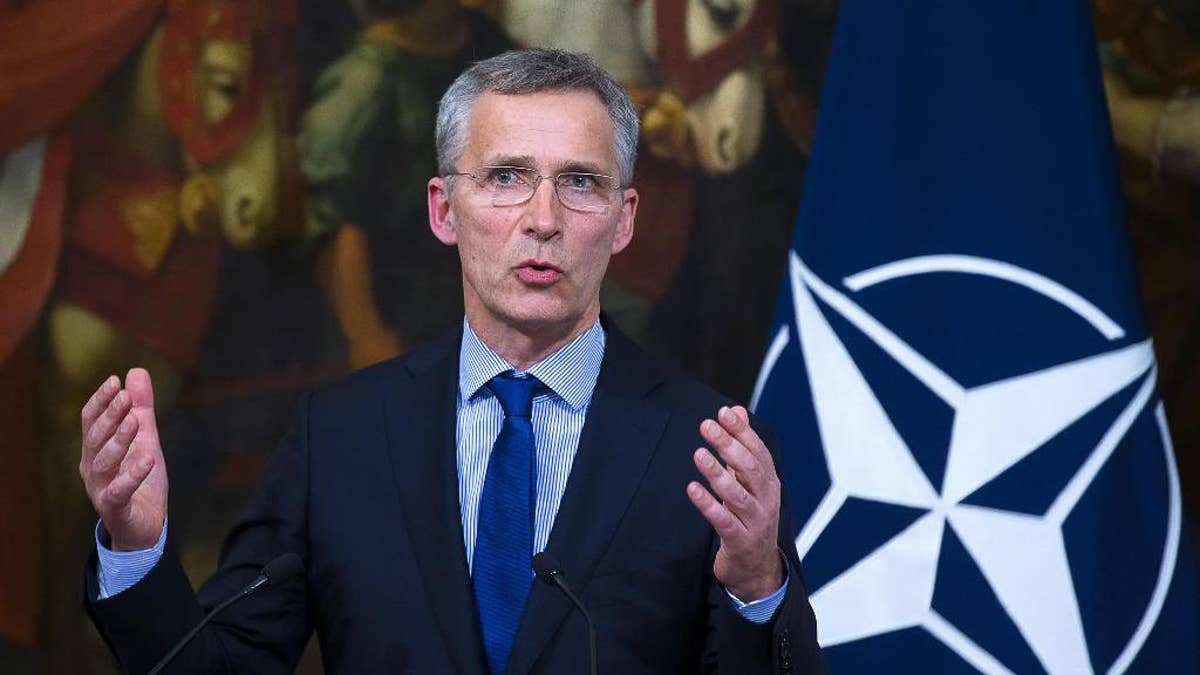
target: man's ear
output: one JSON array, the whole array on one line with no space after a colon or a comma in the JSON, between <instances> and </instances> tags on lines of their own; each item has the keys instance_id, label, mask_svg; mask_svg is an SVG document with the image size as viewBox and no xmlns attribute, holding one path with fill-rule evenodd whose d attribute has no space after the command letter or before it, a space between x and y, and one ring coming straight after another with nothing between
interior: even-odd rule
<instances>
[{"instance_id":1,"label":"man's ear","mask_svg":"<svg viewBox=\"0 0 1200 675\"><path fill-rule=\"evenodd\" d=\"M633 237L635 216L639 197L637 191L632 188L628 188L623 191L623 201L621 207L621 212L612 244L612 254L615 255L627 247Z\"/></svg>"},{"instance_id":2,"label":"man's ear","mask_svg":"<svg viewBox=\"0 0 1200 675\"><path fill-rule=\"evenodd\" d=\"M450 202L450 180L442 177L432 177L427 184L427 196L430 228L436 238L445 245L451 246L457 244L457 237L453 221Z\"/></svg>"}]
</instances>

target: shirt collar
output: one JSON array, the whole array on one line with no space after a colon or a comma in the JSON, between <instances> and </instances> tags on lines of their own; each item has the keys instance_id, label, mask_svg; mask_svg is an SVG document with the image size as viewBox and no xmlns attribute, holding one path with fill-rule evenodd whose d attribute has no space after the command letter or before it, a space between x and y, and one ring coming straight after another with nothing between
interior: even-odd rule
<instances>
[{"instance_id":1,"label":"shirt collar","mask_svg":"<svg viewBox=\"0 0 1200 675\"><path fill-rule=\"evenodd\" d=\"M483 386L495 376L510 370L534 376L575 410L579 410L589 403L600 371L606 344L606 335L599 321L564 346L524 371L520 372L479 339L464 317L460 354L459 389L460 402L465 402L475 396Z\"/></svg>"}]
</instances>

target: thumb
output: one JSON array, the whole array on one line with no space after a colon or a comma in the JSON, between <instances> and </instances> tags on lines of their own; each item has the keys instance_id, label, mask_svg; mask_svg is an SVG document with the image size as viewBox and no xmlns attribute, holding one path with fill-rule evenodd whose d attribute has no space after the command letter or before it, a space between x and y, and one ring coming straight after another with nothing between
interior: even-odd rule
<instances>
[{"instance_id":1,"label":"thumb","mask_svg":"<svg viewBox=\"0 0 1200 675\"><path fill-rule=\"evenodd\" d=\"M132 407L137 408L148 408L153 410L154 400L151 377L147 370L141 367L129 369L125 379L125 388L131 397Z\"/></svg>"},{"instance_id":2,"label":"thumb","mask_svg":"<svg viewBox=\"0 0 1200 675\"><path fill-rule=\"evenodd\" d=\"M139 438L157 443L157 428L154 405L154 397L150 373L145 368L134 368L127 372L125 383L125 389L129 393L132 406L131 410L137 417L140 423L140 429Z\"/></svg>"}]
</instances>

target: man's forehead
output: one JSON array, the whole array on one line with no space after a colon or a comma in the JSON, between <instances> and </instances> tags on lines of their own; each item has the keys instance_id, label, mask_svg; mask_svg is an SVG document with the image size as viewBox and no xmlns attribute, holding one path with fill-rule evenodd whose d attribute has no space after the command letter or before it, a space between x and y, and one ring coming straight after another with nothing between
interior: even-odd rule
<instances>
[{"instance_id":1,"label":"man's forehead","mask_svg":"<svg viewBox=\"0 0 1200 675\"><path fill-rule=\"evenodd\" d=\"M478 161L491 163L509 159L523 159L523 162L503 162L535 165L541 168L560 167L567 164L580 163L604 170L615 170L614 128L606 107L597 95L589 90L554 90L525 94L505 94L486 92L480 96L473 107L469 124L466 153Z\"/></svg>"},{"instance_id":2,"label":"man's forehead","mask_svg":"<svg viewBox=\"0 0 1200 675\"><path fill-rule=\"evenodd\" d=\"M603 102L597 93L589 89L549 89L526 93L505 93L489 90L482 92L476 101L475 108L478 109L483 104L509 109L540 108L547 105L564 104L575 104L593 107L602 115L607 117L607 111Z\"/></svg>"}]
</instances>

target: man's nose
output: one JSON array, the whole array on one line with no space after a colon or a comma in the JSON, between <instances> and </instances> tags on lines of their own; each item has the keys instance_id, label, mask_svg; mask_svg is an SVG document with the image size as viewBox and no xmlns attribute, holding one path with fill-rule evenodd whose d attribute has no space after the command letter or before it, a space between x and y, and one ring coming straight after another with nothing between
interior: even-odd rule
<instances>
[{"instance_id":1,"label":"man's nose","mask_svg":"<svg viewBox=\"0 0 1200 675\"><path fill-rule=\"evenodd\" d=\"M530 234L544 240L552 238L560 230L561 214L561 205L555 192L553 179L544 179L538 182L533 195L530 200L530 216L528 230Z\"/></svg>"}]
</instances>

